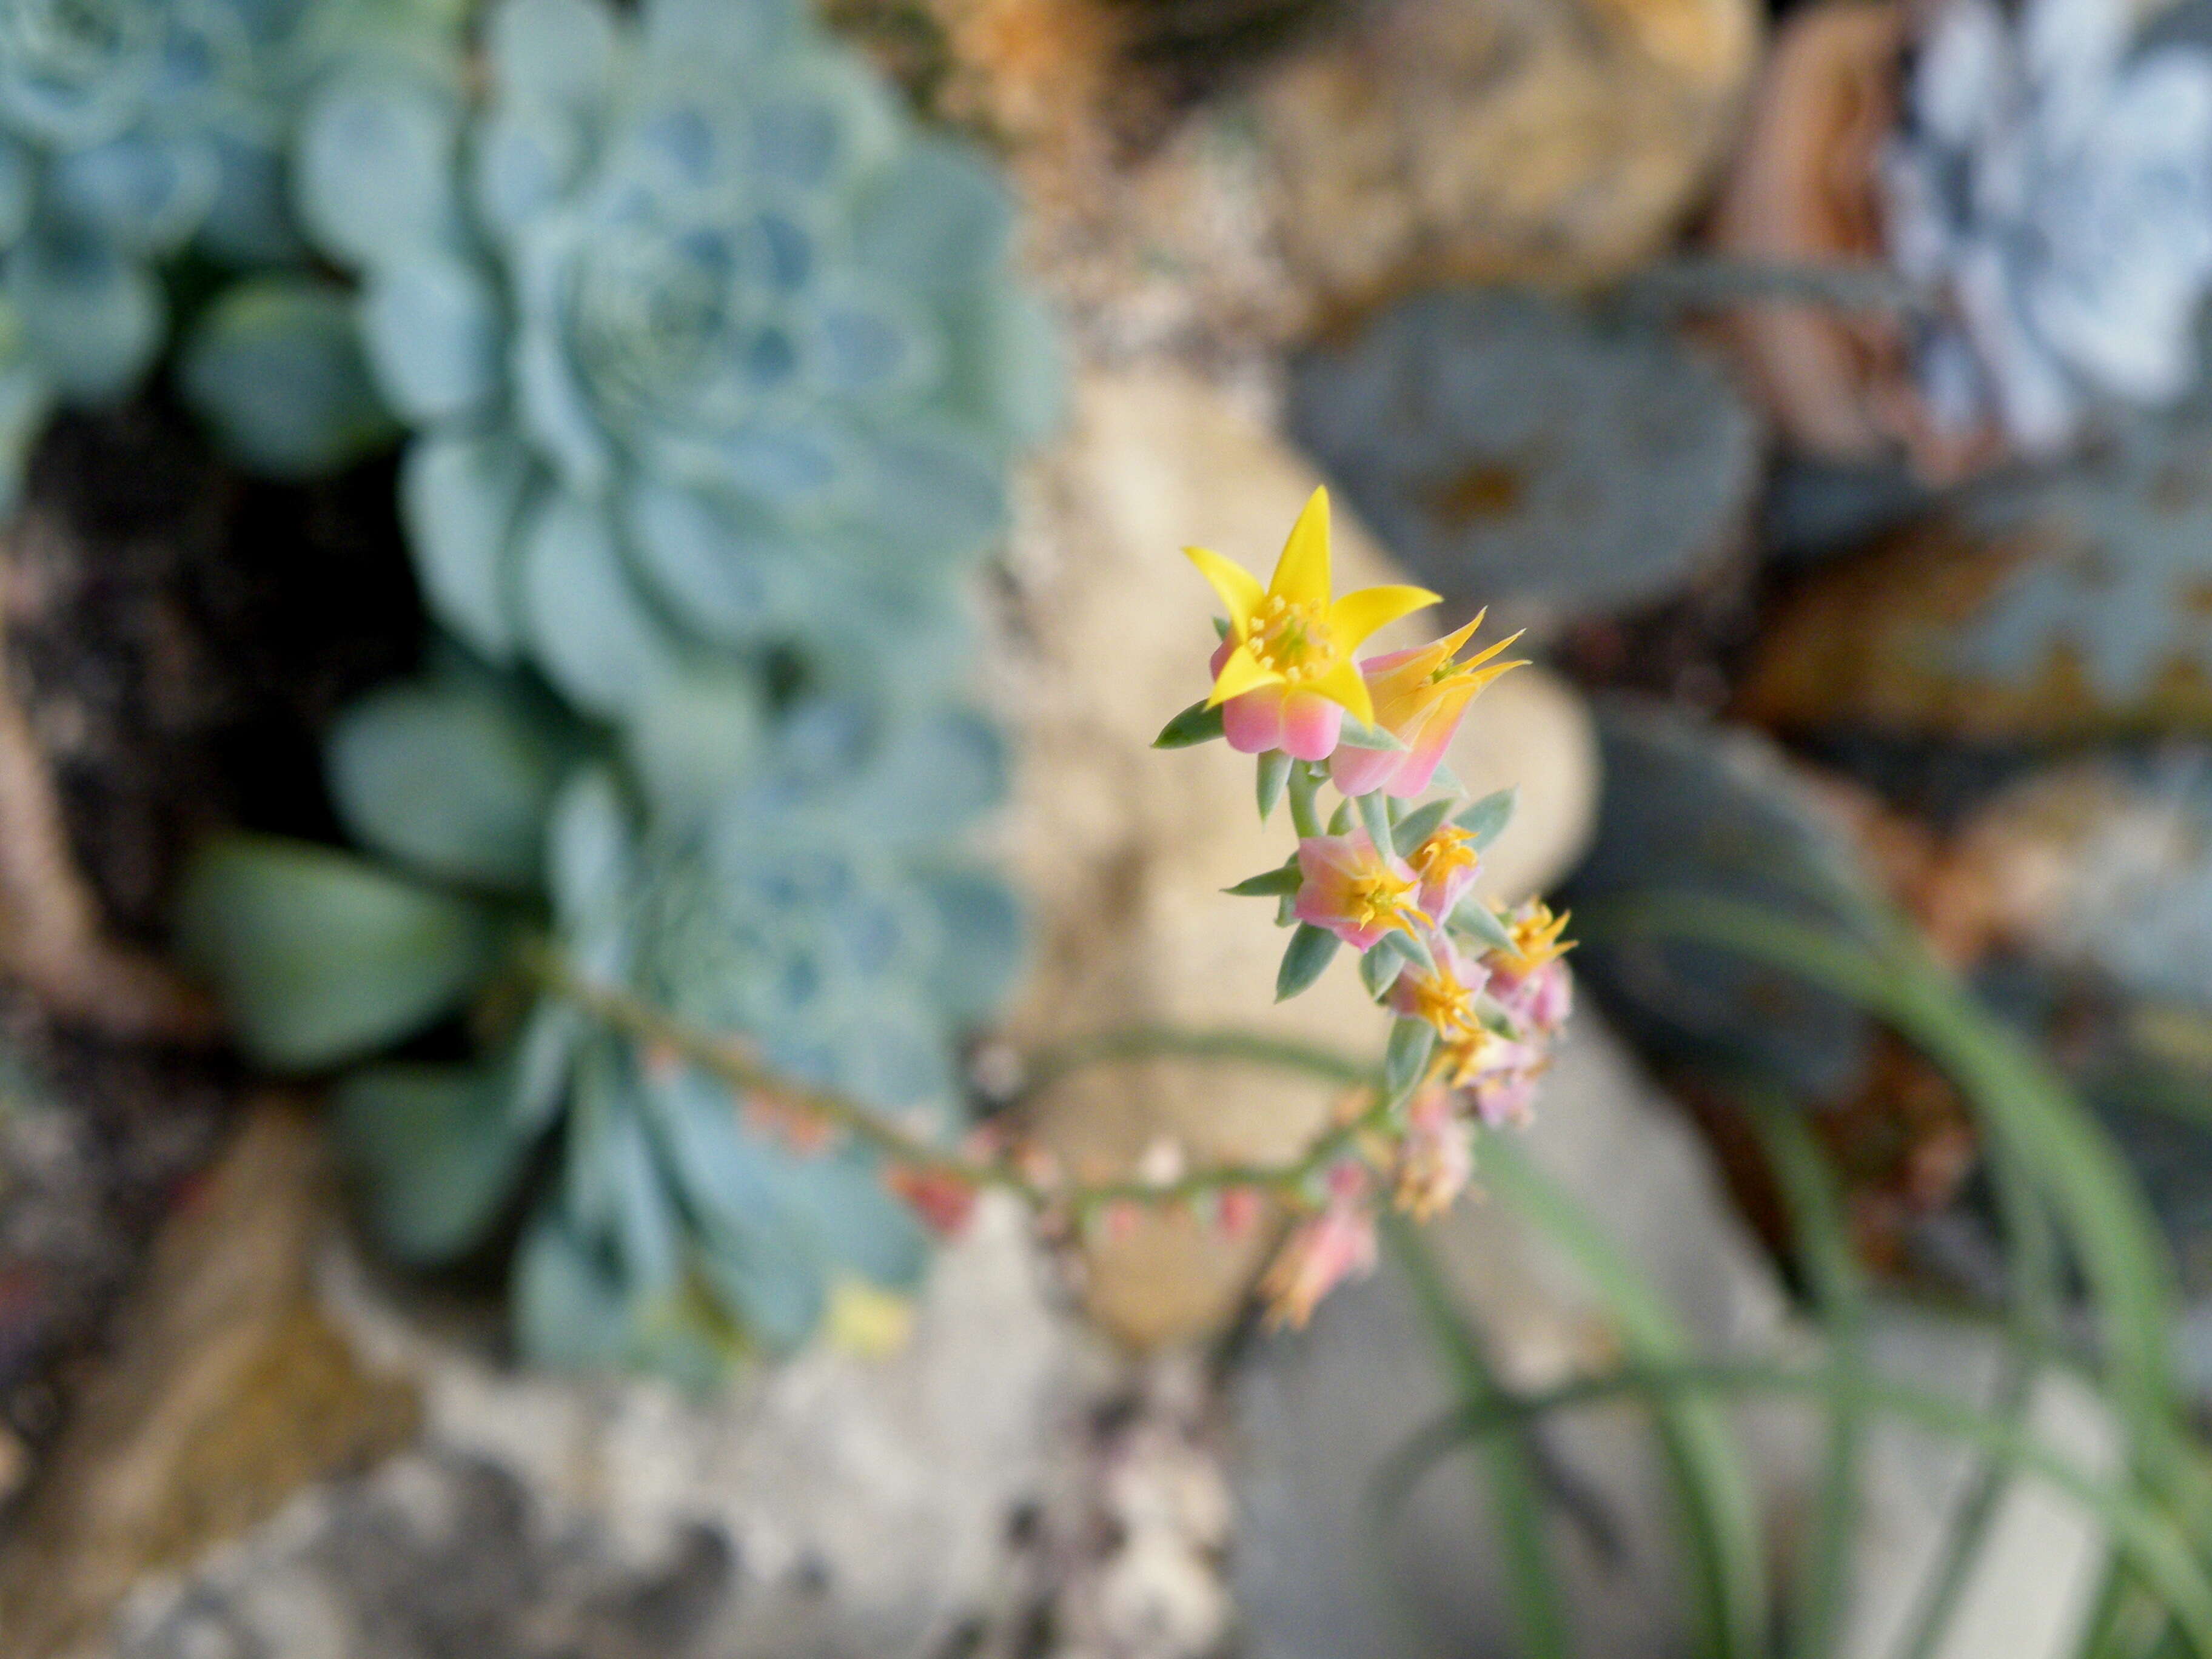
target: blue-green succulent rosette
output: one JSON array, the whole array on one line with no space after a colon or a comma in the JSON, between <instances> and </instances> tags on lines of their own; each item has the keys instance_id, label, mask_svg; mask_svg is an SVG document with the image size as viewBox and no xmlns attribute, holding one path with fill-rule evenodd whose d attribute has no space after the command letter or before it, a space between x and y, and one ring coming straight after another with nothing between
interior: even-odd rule
<instances>
[{"instance_id":1,"label":"blue-green succulent rosette","mask_svg":"<svg viewBox=\"0 0 2212 1659\"><path fill-rule=\"evenodd\" d=\"M360 273L362 331L377 386L414 434L404 460L403 511L428 603L440 622L489 660L530 662L584 710L622 723L729 653L794 652L807 684L933 690L957 670L963 568L1002 532L1008 461L1050 419L1059 381L1049 330L1009 273L1010 204L988 166L950 140L918 132L880 81L783 0L649 0L633 21L592 0L504 0L486 18L482 100L466 106L448 84L382 68L339 79L319 96L302 131L295 173L302 221L325 254Z\"/></svg>"},{"instance_id":2,"label":"blue-green succulent rosette","mask_svg":"<svg viewBox=\"0 0 2212 1659\"><path fill-rule=\"evenodd\" d=\"M27 447L56 404L96 405L129 392L153 364L167 335L167 307L156 266L190 248L240 266L296 260L305 247L291 231L283 179L291 123L307 93L337 66L373 55L431 63L459 15L457 0L0 0L0 511L13 504Z\"/></svg>"},{"instance_id":3,"label":"blue-green succulent rosette","mask_svg":"<svg viewBox=\"0 0 2212 1659\"><path fill-rule=\"evenodd\" d=\"M754 749L741 781L684 810L636 787L597 734L562 714L522 676L495 676L448 647L428 674L373 692L339 719L328 750L334 803L363 854L267 837L231 836L203 848L185 884L181 943L221 990L240 1044L265 1066L337 1078L338 1135L378 1247L401 1264L432 1268L512 1244L515 1335L527 1357L568 1369L638 1366L706 1383L738 1354L787 1352L805 1341L845 1297L895 1297L913 1291L927 1263L924 1231L865 1144L813 1141L600 1018L579 987L634 997L693 1028L741 1039L777 1076L836 1091L950 1146L968 1127L957 1044L1006 992L1022 957L1019 908L1002 880L957 849L960 833L1002 790L997 738L972 716L940 711L909 721L885 747L842 703L802 700ZM476 1037L472 1058L422 1036L443 1025Z\"/></svg>"}]
</instances>

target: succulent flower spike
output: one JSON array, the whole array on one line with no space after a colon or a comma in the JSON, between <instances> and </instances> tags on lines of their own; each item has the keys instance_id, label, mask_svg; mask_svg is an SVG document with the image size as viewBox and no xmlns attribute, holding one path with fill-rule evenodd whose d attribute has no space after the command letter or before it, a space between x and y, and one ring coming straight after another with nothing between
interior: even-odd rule
<instances>
[{"instance_id":1,"label":"succulent flower spike","mask_svg":"<svg viewBox=\"0 0 2212 1659\"><path fill-rule=\"evenodd\" d=\"M1446 821L1405 855L1406 863L1420 882L1417 902L1423 913L1434 920L1448 918L1474 882L1481 858L1475 836L1466 830Z\"/></svg>"},{"instance_id":2,"label":"succulent flower spike","mask_svg":"<svg viewBox=\"0 0 2212 1659\"><path fill-rule=\"evenodd\" d=\"M1490 683L1526 661L1493 661L1521 636L1517 632L1462 662L1453 659L1484 622L1486 611L1458 631L1427 644L1381 655L1363 664L1361 671L1373 708L1372 720L1404 744L1403 750L1338 748L1331 758L1332 781L1346 796L1363 795L1380 787L1396 798L1413 798L1425 791L1470 702Z\"/></svg>"},{"instance_id":3,"label":"succulent flower spike","mask_svg":"<svg viewBox=\"0 0 2212 1659\"><path fill-rule=\"evenodd\" d=\"M1428 919L1414 902L1418 878L1403 860L1382 858L1365 833L1356 831L1345 836L1309 837L1300 842L1297 856L1302 879L1292 908L1297 920L1327 930L1344 942L1364 952L1393 930L1413 935Z\"/></svg>"},{"instance_id":4,"label":"succulent flower spike","mask_svg":"<svg viewBox=\"0 0 2212 1659\"><path fill-rule=\"evenodd\" d=\"M1369 724L1375 714L1370 691L1352 654L1359 644L1388 623L1439 600L1437 593L1405 585L1366 588L1332 600L1328 495L1316 488L1294 526L1267 588L1240 566L1204 548L1184 550L1228 609L1231 626L1212 662L1215 681L1206 705L1223 707L1224 732L1232 748L1251 754L1281 748L1295 758L1318 762L1334 750L1345 711Z\"/></svg>"}]
</instances>

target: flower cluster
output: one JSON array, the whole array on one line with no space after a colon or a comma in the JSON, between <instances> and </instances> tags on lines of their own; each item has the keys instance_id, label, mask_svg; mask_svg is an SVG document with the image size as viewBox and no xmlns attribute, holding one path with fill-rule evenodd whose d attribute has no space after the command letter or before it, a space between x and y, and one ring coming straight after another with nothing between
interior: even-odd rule
<instances>
[{"instance_id":1,"label":"flower cluster","mask_svg":"<svg viewBox=\"0 0 2212 1659\"><path fill-rule=\"evenodd\" d=\"M1472 1176L1474 1128L1525 1121L1549 1043L1571 1007L1563 917L1534 899L1502 914L1474 893L1484 850L1505 826L1514 802L1509 791L1462 806L1443 757L1474 696L1520 662L1501 659L1512 637L1463 656L1483 618L1431 643L1357 660L1353 652L1378 629L1437 600L1421 588L1386 586L1332 597L1327 493L1317 489L1304 508L1266 588L1238 565L1201 548L1188 553L1227 608L1209 696L1170 722L1159 743L1174 748L1218 736L1257 759L1259 807L1264 818L1286 797L1298 844L1286 862L1229 890L1277 901L1279 922L1293 930L1278 975L1278 1000L1304 991L1348 945L1369 994L1395 1014L1380 1096L1334 1159L1309 1172L1310 1212L1296 1226L1261 1285L1273 1318L1300 1325L1328 1289L1373 1261L1375 1206L1383 1198L1420 1218L1448 1206ZM1325 786L1340 798L1325 822L1320 796Z\"/></svg>"}]
</instances>

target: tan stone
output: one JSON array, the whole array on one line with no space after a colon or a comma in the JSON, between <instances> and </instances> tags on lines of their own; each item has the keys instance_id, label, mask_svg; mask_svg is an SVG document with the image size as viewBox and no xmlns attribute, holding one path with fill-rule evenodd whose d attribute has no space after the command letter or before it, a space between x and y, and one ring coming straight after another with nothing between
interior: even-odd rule
<instances>
[{"instance_id":1,"label":"tan stone","mask_svg":"<svg viewBox=\"0 0 2212 1659\"><path fill-rule=\"evenodd\" d=\"M1263 829L1253 811L1253 762L1218 744L1163 754L1148 744L1165 720L1205 690L1212 600L1178 550L1200 542L1265 574L1316 480L1305 464L1206 385L1181 372L1149 368L1089 376L1079 386L1070 438L1033 482L1030 507L1018 534L1003 702L1025 760L1009 830L1011 852L1036 910L1039 963L1010 1034L1025 1048L1134 1024L1254 1030L1370 1057L1380 1050L1387 1020L1365 998L1347 959L1293 1004L1272 1004L1273 978L1285 939L1268 902L1224 896L1222 888L1283 860L1293 839L1284 816ZM1084 1174L1118 1173L1164 1135L1199 1158L1279 1158L1294 1152L1322 1119L1333 1091L1298 1075L1158 1061L1092 1067L1054 1086L1042 1103L1042 1133ZM1519 781L1522 810L1492 856L1493 884L1515 896L1563 874L1587 832L1595 791L1595 750L1586 714L1571 693L1540 670L1523 669L1496 684L1474 707L1451 757L1455 770L1476 791ZM1140 1344L1165 1340L1216 1324L1235 1307L1266 1241L1227 1249L1190 1219L1148 1221L1093 1252L1091 1302L1109 1328ZM1335 538L1338 589L1402 579L1340 508ZM1436 625L1425 616L1400 626L1413 639Z\"/></svg>"},{"instance_id":2,"label":"tan stone","mask_svg":"<svg viewBox=\"0 0 2212 1659\"><path fill-rule=\"evenodd\" d=\"M185 1563L270 1516L302 1486L332 1473L364 1467L412 1437L418 1413L412 1389L365 1370L319 1308L309 1279L313 1243L330 1216L331 1183L317 1132L302 1110L274 1102L257 1107L228 1152L164 1227L146 1281L118 1328L117 1350L86 1394L0 1564L0 1648L16 1659L67 1653L94 1635L124 1592L145 1572Z\"/></svg>"},{"instance_id":3,"label":"tan stone","mask_svg":"<svg viewBox=\"0 0 2212 1659\"><path fill-rule=\"evenodd\" d=\"M1264 90L1258 103L1283 201L1278 217L1291 264L1330 295L1353 299L1414 279L1458 276L1582 280L1613 274L1656 252L1677 230L1723 152L1758 56L1759 9L1738 0L1397 0L1297 55Z\"/></svg>"}]
</instances>

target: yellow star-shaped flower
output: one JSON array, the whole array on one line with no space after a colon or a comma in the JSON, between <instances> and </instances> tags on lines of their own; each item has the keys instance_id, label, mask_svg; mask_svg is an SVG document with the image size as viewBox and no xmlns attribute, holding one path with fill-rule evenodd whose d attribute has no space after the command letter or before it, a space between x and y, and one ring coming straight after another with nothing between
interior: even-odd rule
<instances>
[{"instance_id":1,"label":"yellow star-shaped flower","mask_svg":"<svg viewBox=\"0 0 2212 1659\"><path fill-rule=\"evenodd\" d=\"M1271 687L1316 693L1369 725L1375 719L1370 694L1352 653L1368 637L1393 621L1438 601L1439 595L1402 584L1365 588L1333 600L1328 494L1316 488L1295 524L1266 588L1247 571L1215 552L1195 547L1184 550L1221 599L1230 615L1229 649L1218 665L1207 707Z\"/></svg>"}]
</instances>

